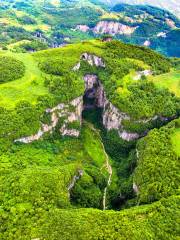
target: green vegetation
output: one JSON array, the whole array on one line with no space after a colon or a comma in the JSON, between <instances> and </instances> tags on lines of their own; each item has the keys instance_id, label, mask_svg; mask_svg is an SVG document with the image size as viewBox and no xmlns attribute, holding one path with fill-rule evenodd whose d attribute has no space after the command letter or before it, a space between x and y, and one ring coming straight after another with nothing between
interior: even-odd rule
<instances>
[{"instance_id":1,"label":"green vegetation","mask_svg":"<svg viewBox=\"0 0 180 240\"><path fill-rule=\"evenodd\" d=\"M85 209L69 211L59 210L53 211L49 216L49 218L41 232L44 238L48 237L53 240L61 238L62 240L69 239L79 240L88 239L113 239L122 240L126 239L130 240L141 239L139 240L150 239L155 240L166 239L170 239L174 240L178 238L179 232L179 197L173 196L165 200L165 199L150 205L142 206L133 208L119 212L109 211L103 211L105 212L90 209L86 210Z\"/></svg>"},{"instance_id":2,"label":"green vegetation","mask_svg":"<svg viewBox=\"0 0 180 240\"><path fill-rule=\"evenodd\" d=\"M180 57L179 44L179 32L180 22L178 18L171 13L165 10L150 6L143 6L139 5L135 6L126 4L119 4L111 8L103 4L98 0L76 0L70 1L66 0L62 1L56 0L49 0L45 1L37 0L29 0L24 3L23 1L15 0L9 1L1 1L0 18L0 47L5 48L14 43L25 40L33 41L31 48L27 47L27 51L31 51L31 49L38 51L40 47L34 46L35 42L40 42L51 48L58 46L65 43L73 43L78 42L81 40L87 40L102 36L94 34L93 29L98 22L102 20L119 22L128 26L137 28L131 36L124 34L116 34L115 38L128 43L143 45L146 40L149 39L151 43L150 47L155 50L168 56ZM77 25L87 25L87 31L83 31L76 29ZM24 48L14 48L13 51L24 51ZM165 33L166 37L157 35L160 33Z\"/></svg>"},{"instance_id":3,"label":"green vegetation","mask_svg":"<svg viewBox=\"0 0 180 240\"><path fill-rule=\"evenodd\" d=\"M23 77L23 76L25 72L25 67L22 62L11 57L1 56L0 57L0 73L1 71L0 79L0 83L3 83L15 80L20 78Z\"/></svg>"},{"instance_id":4,"label":"green vegetation","mask_svg":"<svg viewBox=\"0 0 180 240\"><path fill-rule=\"evenodd\" d=\"M151 77L149 77L149 80L152 80L155 85L156 86L162 88L166 88L177 96L180 97L180 71L177 69L175 69L170 72L165 74L160 75Z\"/></svg>"},{"instance_id":5,"label":"green vegetation","mask_svg":"<svg viewBox=\"0 0 180 240\"><path fill-rule=\"evenodd\" d=\"M44 80L42 72L41 72L33 58L30 54L19 54L8 52L2 52L0 55L2 60L3 57L7 57L11 59L13 57L19 64L19 61L23 63L19 65L20 69L23 69L23 64L25 67L25 74L21 75L20 78L14 81L8 82L4 84L0 84L0 106L2 107L11 108L15 106L19 101L24 100L28 101L32 103L36 103L37 101L38 96L41 96L47 94L48 92L47 88L44 85ZM0 64L4 65L6 63L2 62ZM6 67L5 67L3 71L6 71ZM19 71L17 74L19 75Z\"/></svg>"},{"instance_id":6,"label":"green vegetation","mask_svg":"<svg viewBox=\"0 0 180 240\"><path fill-rule=\"evenodd\" d=\"M102 126L102 109L84 111L82 127L79 121L67 123L68 129L80 129L80 136L76 138L61 136L59 129L65 116L59 116L59 122L52 132L48 132L40 139L29 144L23 144L14 140L37 133L42 123L51 124L51 114L45 110L56 106L61 103L68 103L72 100L84 94L85 88L83 78L84 74L97 74L103 85L108 99L118 108L131 116L131 121L122 121L126 130L141 133L156 127L160 127L163 123L138 122L153 118L156 114L161 119L170 120L179 116L179 98L168 90L156 85L156 79L172 73L171 69L177 64L177 60L171 60L146 48L128 45L115 41L108 43L96 40L75 44L71 44L63 48L40 51L36 53L15 53L8 51L0 51L1 65L4 58L13 59L13 63L20 63L21 68L17 73L21 73L22 67L24 72L20 76L0 85L0 231L0 239L4 240L48 239L83 239L130 239L176 240L179 233L178 213L179 197L179 165L178 161L179 151L179 120L175 120L161 128L150 131L145 138L135 141L128 142L120 139L117 130L106 131ZM80 57L84 53L100 56L105 63L105 68L90 65ZM138 72L146 69L152 70L154 75L149 79L133 80ZM107 211L102 211L104 195L106 202ZM71 70L80 62L82 67L77 71ZM107 164L107 159L112 169L112 175L109 183L110 171ZM133 191L133 183L137 184L138 194ZM9 69L9 65L3 65L3 72ZM72 105L67 110L75 110ZM171 85L166 85L171 91ZM92 122L93 126L84 120ZM136 147L139 153L136 157ZM113 211L107 209L122 210ZM23 4L18 5L22 8Z\"/></svg>"},{"instance_id":7,"label":"green vegetation","mask_svg":"<svg viewBox=\"0 0 180 240\"><path fill-rule=\"evenodd\" d=\"M138 197L140 202L145 203L151 202L167 197L171 195L179 195L179 185L180 181L179 168L179 159L178 161L179 151L176 149L179 149L179 143L174 141L179 139L180 120L176 120L171 122L168 126L164 127L159 130L155 129L150 132L148 136L139 141L137 148L138 153L138 165L135 171L134 181L139 188L139 193Z\"/></svg>"},{"instance_id":8,"label":"green vegetation","mask_svg":"<svg viewBox=\"0 0 180 240\"><path fill-rule=\"evenodd\" d=\"M167 72L170 70L171 64L169 60L158 54L156 54L150 50L140 47L131 46L115 41L111 43L103 43L99 41L92 41L86 43L74 45L70 45L60 50L54 50L46 51L34 54L35 58L37 58L40 64L41 70L51 75L55 75L57 76L48 78L45 82L51 92L60 100L59 95L59 91L64 92L63 97L64 102L67 94L68 94L67 99L70 99L81 94L84 91L83 82L80 81L78 76L82 77L86 73L96 73L103 83L108 97L114 105L115 105L120 109L135 118L145 118L153 116L156 114L160 114L164 116L167 116L176 114L176 105L177 99L172 95L163 89L161 90L156 89L152 83L147 83L143 81L136 83L131 80L130 82L123 82L123 78L130 73L131 69L140 70L145 68L148 64L156 74ZM104 69L92 67L82 61L80 73L69 74L69 72L77 63L80 59L82 53L85 52L91 53L102 57L105 61L107 67ZM143 60L143 64L139 60ZM77 93L76 89L80 90ZM144 107L142 110L142 104Z\"/></svg>"},{"instance_id":9,"label":"green vegetation","mask_svg":"<svg viewBox=\"0 0 180 240\"><path fill-rule=\"evenodd\" d=\"M179 158L180 154L180 129L178 128L176 129L175 130L175 131L171 138L172 142L172 143L174 150L178 156Z\"/></svg>"}]
</instances>

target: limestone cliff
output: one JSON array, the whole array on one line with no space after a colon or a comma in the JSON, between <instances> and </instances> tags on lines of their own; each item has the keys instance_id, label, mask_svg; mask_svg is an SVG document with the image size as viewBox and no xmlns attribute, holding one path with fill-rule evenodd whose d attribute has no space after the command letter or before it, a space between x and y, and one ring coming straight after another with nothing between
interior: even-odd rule
<instances>
[{"instance_id":1,"label":"limestone cliff","mask_svg":"<svg viewBox=\"0 0 180 240\"><path fill-rule=\"evenodd\" d=\"M82 32L86 32L90 31L94 33L95 34L105 34L116 35L118 34L123 35L121 34L127 35L131 35L138 27L139 26L133 27L117 22L113 21L107 21L103 20L103 21L98 22L94 28L91 28L86 25L77 25L75 29L73 30L77 31L77 30Z\"/></svg>"},{"instance_id":2,"label":"limestone cliff","mask_svg":"<svg viewBox=\"0 0 180 240\"><path fill-rule=\"evenodd\" d=\"M105 64L102 58L92 54L87 53L83 53L80 58L81 61L84 61L88 63L89 65L94 66L101 67L105 68ZM73 68L72 70L74 71L78 71L79 70L81 66L81 62L78 62Z\"/></svg>"},{"instance_id":3,"label":"limestone cliff","mask_svg":"<svg viewBox=\"0 0 180 240\"><path fill-rule=\"evenodd\" d=\"M86 25L77 25L75 29L76 30L78 30L83 32L87 32L91 29Z\"/></svg>"},{"instance_id":4,"label":"limestone cliff","mask_svg":"<svg viewBox=\"0 0 180 240\"><path fill-rule=\"evenodd\" d=\"M15 140L15 142L30 143L34 141L38 140L46 133L52 133L52 132L57 126L60 120L62 120L62 123L59 130L62 136L73 136L78 137L80 133L79 129L69 129L68 126L70 124L77 121L81 126L82 119L83 103L83 99L82 97L78 97L72 101L68 104L66 104L62 103L51 109L46 109L46 113L51 115L51 122L48 126L48 124L44 124L42 123L41 127L37 133L33 135L25 137Z\"/></svg>"},{"instance_id":5,"label":"limestone cliff","mask_svg":"<svg viewBox=\"0 0 180 240\"><path fill-rule=\"evenodd\" d=\"M105 104L104 102L103 120L103 124L107 130L111 130L113 129L117 130L119 135L123 140L130 141L137 139L140 137L139 134L135 133L131 133L126 131L123 126L122 121L125 120L130 120L130 115L129 117L126 113L122 112L118 109L110 102L106 99Z\"/></svg>"},{"instance_id":6,"label":"limestone cliff","mask_svg":"<svg viewBox=\"0 0 180 240\"><path fill-rule=\"evenodd\" d=\"M93 30L94 33L97 34L107 34L114 35L118 34L122 35L122 34L126 35L130 35L138 28L136 27L131 27L127 25L117 22L111 21L110 21L101 21L97 23L97 24Z\"/></svg>"},{"instance_id":7,"label":"limestone cliff","mask_svg":"<svg viewBox=\"0 0 180 240\"><path fill-rule=\"evenodd\" d=\"M125 140L130 141L139 138L139 135L136 133L128 133L123 127L122 121L125 120L130 120L130 118L127 114L120 111L107 99L104 89L102 84L96 75L92 75L88 74L84 76L85 86L85 97L95 101L91 101L91 105L87 104L84 108L90 108L95 107L102 108L103 110L102 118L103 120L103 124L104 126L108 131L114 129L118 131L120 137Z\"/></svg>"}]
</instances>

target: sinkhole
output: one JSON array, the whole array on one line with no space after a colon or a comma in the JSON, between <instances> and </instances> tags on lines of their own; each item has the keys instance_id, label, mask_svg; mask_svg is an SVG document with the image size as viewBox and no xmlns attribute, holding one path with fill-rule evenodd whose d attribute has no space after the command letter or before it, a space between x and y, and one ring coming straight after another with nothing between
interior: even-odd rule
<instances>
[{"instance_id":1,"label":"sinkhole","mask_svg":"<svg viewBox=\"0 0 180 240\"><path fill-rule=\"evenodd\" d=\"M89 121L93 123L97 126L98 122L100 125L102 122L102 113L104 108L105 102L105 95L103 87L97 76L92 74L88 74L84 76L85 86L85 90L86 88L83 98L83 111L82 115L83 119Z\"/></svg>"}]
</instances>

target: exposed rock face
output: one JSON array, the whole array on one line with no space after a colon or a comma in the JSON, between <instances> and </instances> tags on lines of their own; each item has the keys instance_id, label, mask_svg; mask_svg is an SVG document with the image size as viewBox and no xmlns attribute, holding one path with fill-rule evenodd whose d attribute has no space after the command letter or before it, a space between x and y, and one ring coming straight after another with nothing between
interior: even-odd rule
<instances>
[{"instance_id":1,"label":"exposed rock face","mask_svg":"<svg viewBox=\"0 0 180 240\"><path fill-rule=\"evenodd\" d=\"M105 64L102 58L92 54L84 53L83 53L81 57L82 60L87 61L91 66L95 66L94 65L98 67L103 67L104 69L105 65Z\"/></svg>"},{"instance_id":2,"label":"exposed rock face","mask_svg":"<svg viewBox=\"0 0 180 240\"><path fill-rule=\"evenodd\" d=\"M157 37L161 37L166 38L167 36L166 32L159 32L157 35Z\"/></svg>"},{"instance_id":3,"label":"exposed rock face","mask_svg":"<svg viewBox=\"0 0 180 240\"><path fill-rule=\"evenodd\" d=\"M118 130L121 125L122 120L124 119L128 119L128 120L130 119L126 114L122 113L111 103L107 100L106 100L103 116L103 124L106 128L108 130L116 129Z\"/></svg>"},{"instance_id":4,"label":"exposed rock face","mask_svg":"<svg viewBox=\"0 0 180 240\"><path fill-rule=\"evenodd\" d=\"M93 107L104 108L104 104L106 101L106 99L104 89L100 81L99 81L97 76L92 74L88 74L84 76L85 86L86 91L84 96L89 99L94 99L93 104L91 101L91 106L85 105L84 104L84 108Z\"/></svg>"},{"instance_id":5,"label":"exposed rock face","mask_svg":"<svg viewBox=\"0 0 180 240\"><path fill-rule=\"evenodd\" d=\"M81 56L81 60L86 61L89 65L99 67L105 68L105 64L102 58L92 54L87 53L83 53ZM79 61L73 68L72 70L74 71L78 71L80 69L81 65L81 64Z\"/></svg>"},{"instance_id":6,"label":"exposed rock face","mask_svg":"<svg viewBox=\"0 0 180 240\"><path fill-rule=\"evenodd\" d=\"M123 127L122 121L125 120L130 120L130 117L125 113L121 112L111 103L106 99L103 115L103 124L107 130L111 130L113 129L118 130L118 133L119 135L123 140L130 141L137 139L140 137L139 134L135 133L130 133L126 131Z\"/></svg>"},{"instance_id":7,"label":"exposed rock face","mask_svg":"<svg viewBox=\"0 0 180 240\"><path fill-rule=\"evenodd\" d=\"M71 183L69 184L68 189L69 194L70 196L70 191L73 189L77 181L82 177L84 173L83 170L78 170L78 171L77 175L74 176Z\"/></svg>"},{"instance_id":8,"label":"exposed rock face","mask_svg":"<svg viewBox=\"0 0 180 240\"><path fill-rule=\"evenodd\" d=\"M134 192L138 195L139 193L139 189L135 182L133 184L133 188Z\"/></svg>"},{"instance_id":9,"label":"exposed rock face","mask_svg":"<svg viewBox=\"0 0 180 240\"><path fill-rule=\"evenodd\" d=\"M97 85L98 83L98 79L96 75L92 75L88 74L84 76L85 85L85 89L87 90L91 89Z\"/></svg>"},{"instance_id":10,"label":"exposed rock face","mask_svg":"<svg viewBox=\"0 0 180 240\"><path fill-rule=\"evenodd\" d=\"M76 30L78 30L83 32L87 32L91 29L86 25L77 25L75 29Z\"/></svg>"},{"instance_id":11,"label":"exposed rock face","mask_svg":"<svg viewBox=\"0 0 180 240\"><path fill-rule=\"evenodd\" d=\"M103 120L103 124L107 130L111 130L114 129L118 131L120 137L125 140L130 141L139 138L139 135L135 133L129 133L127 132L123 129L122 120L130 120L130 117L126 114L122 112L119 111L113 104L109 102L107 98L102 84L99 80L96 75L92 75L88 74L84 77L86 91L85 93L85 97L89 99L94 99L94 101L91 101L91 105L88 104L83 107L87 109L94 107L102 108L103 110L103 114L102 116Z\"/></svg>"},{"instance_id":12,"label":"exposed rock face","mask_svg":"<svg viewBox=\"0 0 180 240\"><path fill-rule=\"evenodd\" d=\"M137 75L132 79L136 80L140 80L142 76L146 76L146 77L151 75L154 73L150 70L143 70L145 71L141 71L137 72Z\"/></svg>"},{"instance_id":13,"label":"exposed rock face","mask_svg":"<svg viewBox=\"0 0 180 240\"><path fill-rule=\"evenodd\" d=\"M78 137L80 133L80 131L76 129L68 129L68 124L77 121L81 124L82 120L83 102L83 97L79 97L77 98L70 102L70 104L59 104L55 107L51 109L46 109L46 113L50 113L51 115L51 123L50 125L46 124L42 124L41 128L36 134L31 136L25 137L15 140L15 142L30 143L34 141L38 140L46 133L50 133L54 130L58 123L60 118L64 117L65 119L60 129L59 130L62 136L73 136ZM70 111L70 107L74 109Z\"/></svg>"},{"instance_id":14,"label":"exposed rock face","mask_svg":"<svg viewBox=\"0 0 180 240\"><path fill-rule=\"evenodd\" d=\"M97 34L109 34L113 35L120 34L130 35L135 31L137 27L131 27L127 25L122 24L118 22L110 21L100 21L95 27L93 30L94 33Z\"/></svg>"},{"instance_id":15,"label":"exposed rock face","mask_svg":"<svg viewBox=\"0 0 180 240\"><path fill-rule=\"evenodd\" d=\"M172 20L167 18L166 21L167 25L173 29L176 28L175 22Z\"/></svg>"},{"instance_id":16,"label":"exposed rock face","mask_svg":"<svg viewBox=\"0 0 180 240\"><path fill-rule=\"evenodd\" d=\"M123 132L119 131L119 136L123 139L127 141L131 141L139 138L140 137L139 134L135 133L128 133L128 132L124 130L122 131Z\"/></svg>"}]
</instances>

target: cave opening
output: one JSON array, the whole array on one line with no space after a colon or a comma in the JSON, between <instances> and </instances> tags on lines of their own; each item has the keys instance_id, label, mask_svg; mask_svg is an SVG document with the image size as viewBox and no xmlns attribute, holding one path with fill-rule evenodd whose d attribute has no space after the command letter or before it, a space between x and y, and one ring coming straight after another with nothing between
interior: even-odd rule
<instances>
[{"instance_id":1,"label":"cave opening","mask_svg":"<svg viewBox=\"0 0 180 240\"><path fill-rule=\"evenodd\" d=\"M102 115L104 108L105 99L105 95L103 87L98 79L99 78L95 75L86 74L84 78L85 83L85 87L86 89L83 98L83 109L82 116L83 120L89 121L90 122L98 128L102 128Z\"/></svg>"}]
</instances>

